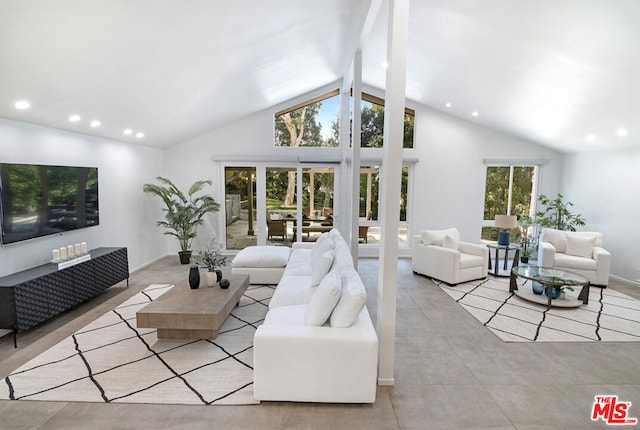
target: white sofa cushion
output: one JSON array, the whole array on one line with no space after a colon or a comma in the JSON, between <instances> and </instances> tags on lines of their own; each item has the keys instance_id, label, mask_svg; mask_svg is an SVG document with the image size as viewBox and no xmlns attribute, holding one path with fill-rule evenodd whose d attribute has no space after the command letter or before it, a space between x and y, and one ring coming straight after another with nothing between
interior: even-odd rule
<instances>
[{"instance_id":1,"label":"white sofa cushion","mask_svg":"<svg viewBox=\"0 0 640 430\"><path fill-rule=\"evenodd\" d=\"M554 258L553 267L557 267L566 269L570 271L573 270L580 270L597 271L597 261L591 258L580 257L572 255L565 253L557 253Z\"/></svg>"},{"instance_id":2,"label":"white sofa cushion","mask_svg":"<svg viewBox=\"0 0 640 430\"><path fill-rule=\"evenodd\" d=\"M442 242L442 246L449 249L458 250L459 242L459 240L453 236L449 234L445 235Z\"/></svg>"},{"instance_id":3,"label":"white sofa cushion","mask_svg":"<svg viewBox=\"0 0 640 430\"><path fill-rule=\"evenodd\" d=\"M542 233L542 241L548 242L552 244L556 252L562 253L566 252L567 240L567 236L565 231L547 228L543 228Z\"/></svg>"},{"instance_id":4,"label":"white sofa cushion","mask_svg":"<svg viewBox=\"0 0 640 430\"><path fill-rule=\"evenodd\" d=\"M340 298L330 317L330 326L335 327L344 328L349 327L357 320L360 313L366 303L367 297L366 290L358 274L354 268L348 268L343 271L341 275L342 290Z\"/></svg>"},{"instance_id":5,"label":"white sofa cushion","mask_svg":"<svg viewBox=\"0 0 640 430\"><path fill-rule=\"evenodd\" d=\"M279 307L295 305L308 304L310 301L317 287L311 287L310 275L298 275L286 274L286 271L285 274L280 281L269 303L269 309L273 309Z\"/></svg>"},{"instance_id":6,"label":"white sofa cushion","mask_svg":"<svg viewBox=\"0 0 640 430\"><path fill-rule=\"evenodd\" d=\"M567 243L566 253L570 255L587 258L591 258L593 254L593 247L595 246L596 238L595 236L566 235Z\"/></svg>"},{"instance_id":7,"label":"white sofa cushion","mask_svg":"<svg viewBox=\"0 0 640 430\"><path fill-rule=\"evenodd\" d=\"M328 272L331 268L334 260L335 252L334 250L329 250L324 253L318 258L313 260L312 263L311 286L314 287L318 286Z\"/></svg>"},{"instance_id":8,"label":"white sofa cushion","mask_svg":"<svg viewBox=\"0 0 640 430\"><path fill-rule=\"evenodd\" d=\"M305 321L307 326L321 326L325 324L329 318L341 295L341 280L337 273L332 271L327 274L320 283L310 300Z\"/></svg>"},{"instance_id":9,"label":"white sofa cushion","mask_svg":"<svg viewBox=\"0 0 640 430\"><path fill-rule=\"evenodd\" d=\"M420 235L421 235L421 240L424 245L430 245L443 246L443 241L445 236L449 235L459 241L460 237L459 231L455 228L449 228L451 229L435 230L423 230Z\"/></svg>"},{"instance_id":10,"label":"white sofa cushion","mask_svg":"<svg viewBox=\"0 0 640 430\"><path fill-rule=\"evenodd\" d=\"M484 257L472 254L460 253L460 269L464 269L481 266L484 266Z\"/></svg>"},{"instance_id":11,"label":"white sofa cushion","mask_svg":"<svg viewBox=\"0 0 640 430\"><path fill-rule=\"evenodd\" d=\"M232 261L232 267L251 267L255 268L278 267L284 267L287 265L291 251L290 248L282 246L249 246L240 251L234 258Z\"/></svg>"},{"instance_id":12,"label":"white sofa cushion","mask_svg":"<svg viewBox=\"0 0 640 430\"><path fill-rule=\"evenodd\" d=\"M313 267L315 261L326 252L334 249L335 245L333 240L329 236L318 245L313 247L311 253L311 260L310 262Z\"/></svg>"}]
</instances>

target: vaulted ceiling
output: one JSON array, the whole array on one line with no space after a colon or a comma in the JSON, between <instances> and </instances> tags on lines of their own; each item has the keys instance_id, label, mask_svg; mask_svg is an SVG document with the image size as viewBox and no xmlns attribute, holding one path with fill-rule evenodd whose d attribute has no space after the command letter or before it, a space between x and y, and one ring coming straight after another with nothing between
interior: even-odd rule
<instances>
[{"instance_id":1,"label":"vaulted ceiling","mask_svg":"<svg viewBox=\"0 0 640 430\"><path fill-rule=\"evenodd\" d=\"M0 116L127 142L133 142L162 148L201 134L237 118L259 111L340 79L348 72L371 2L364 0L273 0L269 1L151 0L0 0ZM640 2L636 0L411 0L406 95L411 100L462 118L567 152L606 148L640 147L640 84L640 57L634 47L640 36ZM363 44L363 83L384 89L385 75L387 5L384 0L374 25ZM32 104L28 110L15 110L14 102L24 99ZM81 121L68 121L72 113L81 116ZM90 127L91 120L100 120L101 126ZM131 135L122 134L129 127Z\"/></svg>"}]
</instances>

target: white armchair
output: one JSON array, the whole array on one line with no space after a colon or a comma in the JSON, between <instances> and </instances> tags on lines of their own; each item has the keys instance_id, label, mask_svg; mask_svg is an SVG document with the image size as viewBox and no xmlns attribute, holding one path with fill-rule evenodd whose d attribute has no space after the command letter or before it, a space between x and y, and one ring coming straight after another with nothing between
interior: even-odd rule
<instances>
[{"instance_id":1,"label":"white armchair","mask_svg":"<svg viewBox=\"0 0 640 430\"><path fill-rule=\"evenodd\" d=\"M423 230L420 235L414 235L412 263L412 271L443 281L448 284L453 285L472 280L485 278L488 272L489 250L486 246L459 241L460 234L456 227L444 230Z\"/></svg>"},{"instance_id":2,"label":"white armchair","mask_svg":"<svg viewBox=\"0 0 640 430\"><path fill-rule=\"evenodd\" d=\"M603 234L599 232L574 232L543 228L541 235L538 250L538 266L563 269L583 275L589 280L591 284L606 287L608 284L611 260L611 254L603 248Z\"/></svg>"}]
</instances>

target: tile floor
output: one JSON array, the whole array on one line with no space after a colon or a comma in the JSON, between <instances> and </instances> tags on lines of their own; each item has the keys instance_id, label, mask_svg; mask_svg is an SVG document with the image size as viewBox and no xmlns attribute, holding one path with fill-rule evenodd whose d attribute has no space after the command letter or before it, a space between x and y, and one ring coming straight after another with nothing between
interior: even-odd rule
<instances>
[{"instance_id":1,"label":"tile floor","mask_svg":"<svg viewBox=\"0 0 640 430\"><path fill-rule=\"evenodd\" d=\"M377 402L371 405L308 404L264 402L258 406L184 406L17 401L0 401L0 429L212 429L514 429L523 430L608 428L602 421L591 423L590 414L594 394L617 394L621 400L632 402L630 416L640 417L640 343L504 343L484 328L429 280L411 273L410 260L399 260L399 269L395 387L378 387ZM5 375L151 283L170 283L186 278L188 267L178 265L177 256L164 258L132 274L128 289L121 283L95 299L37 328L19 336L19 348L14 350L11 335L0 338L0 377ZM360 259L359 270L369 292L368 305L375 323L378 261L374 259ZM613 282L610 287L640 298L640 288Z\"/></svg>"}]
</instances>

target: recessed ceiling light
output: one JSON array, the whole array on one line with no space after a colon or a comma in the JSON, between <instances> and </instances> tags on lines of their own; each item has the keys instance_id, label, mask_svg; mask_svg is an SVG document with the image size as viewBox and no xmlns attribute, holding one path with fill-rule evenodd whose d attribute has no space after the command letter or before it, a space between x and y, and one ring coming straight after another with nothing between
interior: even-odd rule
<instances>
[{"instance_id":1,"label":"recessed ceiling light","mask_svg":"<svg viewBox=\"0 0 640 430\"><path fill-rule=\"evenodd\" d=\"M589 141L595 141L596 139L596 138L595 134L589 134L586 136L586 140Z\"/></svg>"},{"instance_id":2,"label":"recessed ceiling light","mask_svg":"<svg viewBox=\"0 0 640 430\"><path fill-rule=\"evenodd\" d=\"M101 122L97 120L93 120L92 122L91 120L90 126L96 128L94 127L99 127L101 124Z\"/></svg>"},{"instance_id":3,"label":"recessed ceiling light","mask_svg":"<svg viewBox=\"0 0 640 430\"><path fill-rule=\"evenodd\" d=\"M617 130L616 134L621 137L626 137L628 135L628 131L625 129L621 128Z\"/></svg>"},{"instance_id":4,"label":"recessed ceiling light","mask_svg":"<svg viewBox=\"0 0 640 430\"><path fill-rule=\"evenodd\" d=\"M451 108L452 106L453 105L449 102L447 102L445 106L448 108Z\"/></svg>"},{"instance_id":5,"label":"recessed ceiling light","mask_svg":"<svg viewBox=\"0 0 640 430\"><path fill-rule=\"evenodd\" d=\"M81 117L78 115L76 114L74 114L69 116L69 121L72 122L77 122L81 120Z\"/></svg>"},{"instance_id":6,"label":"recessed ceiling light","mask_svg":"<svg viewBox=\"0 0 640 430\"><path fill-rule=\"evenodd\" d=\"M386 61L385 61L380 64L380 66L381 68L386 69L389 67L389 63Z\"/></svg>"},{"instance_id":7,"label":"recessed ceiling light","mask_svg":"<svg viewBox=\"0 0 640 430\"><path fill-rule=\"evenodd\" d=\"M20 110L24 110L30 108L30 106L31 106L29 102L25 100L19 100L21 101L17 101L14 105L16 109Z\"/></svg>"},{"instance_id":8,"label":"recessed ceiling light","mask_svg":"<svg viewBox=\"0 0 640 430\"><path fill-rule=\"evenodd\" d=\"M472 114L472 116L477 117L479 115L477 111L473 111Z\"/></svg>"},{"instance_id":9,"label":"recessed ceiling light","mask_svg":"<svg viewBox=\"0 0 640 430\"><path fill-rule=\"evenodd\" d=\"M143 132L139 132L135 134L136 138L142 138L144 137L144 133Z\"/></svg>"},{"instance_id":10,"label":"recessed ceiling light","mask_svg":"<svg viewBox=\"0 0 640 430\"><path fill-rule=\"evenodd\" d=\"M131 135L133 133L132 129L128 128L123 131L124 136L125 135Z\"/></svg>"}]
</instances>

